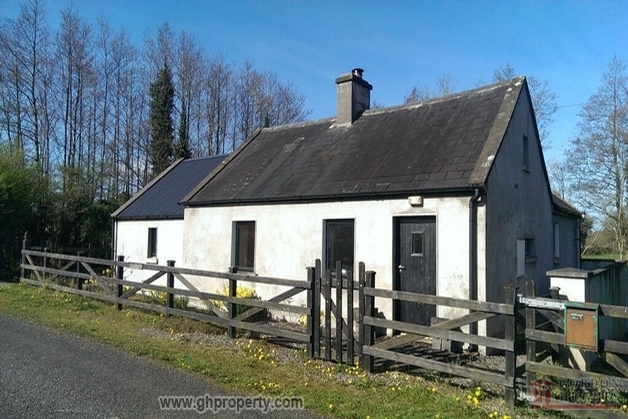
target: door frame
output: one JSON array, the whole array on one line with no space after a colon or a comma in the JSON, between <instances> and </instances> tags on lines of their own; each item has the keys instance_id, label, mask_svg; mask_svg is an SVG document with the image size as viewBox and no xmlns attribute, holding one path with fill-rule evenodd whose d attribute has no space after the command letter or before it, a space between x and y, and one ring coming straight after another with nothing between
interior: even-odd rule
<instances>
[{"instance_id":1,"label":"door frame","mask_svg":"<svg viewBox=\"0 0 628 419\"><path fill-rule=\"evenodd\" d=\"M435 282L435 295L438 295L438 219L437 214L413 214L409 215L393 216L392 221L392 289L395 290L399 290L400 280L400 275L398 275L398 267L400 259L398 242L399 228L399 222L402 220L419 220L434 219L434 235L435 249L436 253L434 262ZM400 301L395 301L394 300L392 310L393 320L399 320Z\"/></svg>"}]
</instances>

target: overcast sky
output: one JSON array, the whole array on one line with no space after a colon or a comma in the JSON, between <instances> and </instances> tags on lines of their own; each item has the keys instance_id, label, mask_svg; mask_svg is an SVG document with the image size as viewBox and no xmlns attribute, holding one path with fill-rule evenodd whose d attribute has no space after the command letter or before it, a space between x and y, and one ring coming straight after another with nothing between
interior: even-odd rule
<instances>
[{"instance_id":1,"label":"overcast sky","mask_svg":"<svg viewBox=\"0 0 628 419\"><path fill-rule=\"evenodd\" d=\"M628 62L628 1L426 1L334 1L150 0L82 0L71 3L66 0L48 0L46 4L48 21L53 28L58 27L61 10L71 4L83 19L94 24L98 17L104 17L115 29L126 28L132 35L133 43L139 47L146 35L154 35L159 24L169 22L174 32L186 31L195 37L210 55L220 49L237 65L249 58L257 69L275 72L284 81L291 81L299 92L307 96L306 107L312 111L310 120L335 115L336 77L358 66L365 70L364 78L374 86L371 98L386 106L399 104L413 85L434 87L439 76L450 75L459 90L475 87L480 82L491 83L494 69L510 63L520 75L532 75L541 80L546 80L558 96L559 109L551 126L549 157L558 155L576 130L578 108L597 90L603 73L614 55ZM0 0L0 17L16 18L19 7L18 0Z\"/></svg>"}]
</instances>

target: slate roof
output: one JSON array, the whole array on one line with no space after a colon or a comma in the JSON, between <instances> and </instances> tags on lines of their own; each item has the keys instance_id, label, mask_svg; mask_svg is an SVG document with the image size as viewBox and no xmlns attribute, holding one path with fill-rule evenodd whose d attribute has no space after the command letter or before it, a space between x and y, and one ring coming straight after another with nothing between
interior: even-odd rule
<instances>
[{"instance_id":1,"label":"slate roof","mask_svg":"<svg viewBox=\"0 0 628 419\"><path fill-rule=\"evenodd\" d=\"M437 99L391 108L368 110L351 125L337 126L333 118L272 128L263 128L254 134L215 171L183 200L188 206L253 202L310 201L324 199L345 199L418 193L452 191L469 192L472 187L483 186L492 165L492 160L500 145L525 79L523 77Z\"/></svg>"},{"instance_id":2,"label":"slate roof","mask_svg":"<svg viewBox=\"0 0 628 419\"><path fill-rule=\"evenodd\" d=\"M220 155L201 158L179 160L172 165L112 214L113 218L118 220L147 219L183 219L184 207L178 203L187 194L225 159L226 155Z\"/></svg>"},{"instance_id":3,"label":"slate roof","mask_svg":"<svg viewBox=\"0 0 628 419\"><path fill-rule=\"evenodd\" d=\"M552 198L554 209L561 212L568 214L566 215L571 215L577 218L581 218L582 214L581 212L559 196L558 194L552 193Z\"/></svg>"}]
</instances>

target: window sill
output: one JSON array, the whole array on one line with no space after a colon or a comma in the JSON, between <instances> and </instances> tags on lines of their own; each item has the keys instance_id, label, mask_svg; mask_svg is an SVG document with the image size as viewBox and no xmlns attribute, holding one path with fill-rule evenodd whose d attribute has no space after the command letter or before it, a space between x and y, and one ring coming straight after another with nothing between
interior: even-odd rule
<instances>
[{"instance_id":1,"label":"window sill","mask_svg":"<svg viewBox=\"0 0 628 419\"><path fill-rule=\"evenodd\" d=\"M241 267L236 267L236 273L241 273L245 274L256 275L254 269L255 268Z\"/></svg>"},{"instance_id":2,"label":"window sill","mask_svg":"<svg viewBox=\"0 0 628 419\"><path fill-rule=\"evenodd\" d=\"M145 263L150 264L158 264L158 258L156 257L148 257L147 259L146 257Z\"/></svg>"},{"instance_id":3,"label":"window sill","mask_svg":"<svg viewBox=\"0 0 628 419\"><path fill-rule=\"evenodd\" d=\"M554 257L553 259L553 263L556 265L560 264L560 257Z\"/></svg>"},{"instance_id":4,"label":"window sill","mask_svg":"<svg viewBox=\"0 0 628 419\"><path fill-rule=\"evenodd\" d=\"M537 260L537 258L535 257L526 257L525 260L525 264L535 264Z\"/></svg>"},{"instance_id":5,"label":"window sill","mask_svg":"<svg viewBox=\"0 0 628 419\"><path fill-rule=\"evenodd\" d=\"M523 169L523 171L527 173L530 173L530 169L529 166L525 166L524 164Z\"/></svg>"}]
</instances>

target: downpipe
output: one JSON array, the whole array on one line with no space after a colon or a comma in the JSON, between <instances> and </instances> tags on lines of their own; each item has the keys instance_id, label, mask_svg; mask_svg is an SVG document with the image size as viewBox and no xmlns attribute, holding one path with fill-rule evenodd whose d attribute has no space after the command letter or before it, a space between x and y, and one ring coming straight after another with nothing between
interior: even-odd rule
<instances>
[{"instance_id":1,"label":"downpipe","mask_svg":"<svg viewBox=\"0 0 628 419\"><path fill-rule=\"evenodd\" d=\"M469 300L477 301L478 297L477 289L478 287L478 275L477 271L478 266L477 233L477 204L481 196L480 188L476 188L473 195L469 201L469 285ZM473 335L477 335L478 329L477 323L473 323L469 325L469 332ZM470 349L478 350L476 345L470 345Z\"/></svg>"}]
</instances>

